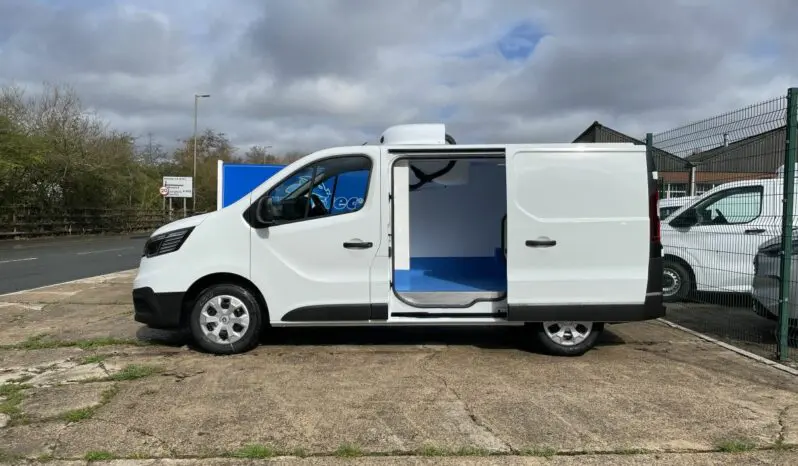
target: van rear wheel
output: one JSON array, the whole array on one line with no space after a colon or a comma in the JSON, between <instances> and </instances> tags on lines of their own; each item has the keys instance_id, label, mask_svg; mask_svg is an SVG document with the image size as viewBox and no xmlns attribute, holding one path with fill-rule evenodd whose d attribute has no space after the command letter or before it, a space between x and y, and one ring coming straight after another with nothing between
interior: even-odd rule
<instances>
[{"instance_id":1,"label":"van rear wheel","mask_svg":"<svg viewBox=\"0 0 798 466\"><path fill-rule=\"evenodd\" d=\"M544 322L537 324L535 332L538 340L549 354L560 356L578 356L584 354L594 346L603 329L603 323L587 322L572 322Z\"/></svg>"},{"instance_id":2,"label":"van rear wheel","mask_svg":"<svg viewBox=\"0 0 798 466\"><path fill-rule=\"evenodd\" d=\"M253 295L246 288L233 284L218 284L209 287L201 293L195 302L190 317L190 328L194 341L204 350L214 354L232 354L246 352L256 346L261 332L262 318L261 307Z\"/></svg>"}]
</instances>

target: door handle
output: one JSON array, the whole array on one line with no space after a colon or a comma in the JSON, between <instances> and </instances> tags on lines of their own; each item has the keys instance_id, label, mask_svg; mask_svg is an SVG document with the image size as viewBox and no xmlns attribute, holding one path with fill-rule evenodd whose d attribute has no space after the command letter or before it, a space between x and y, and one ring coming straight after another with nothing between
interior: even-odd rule
<instances>
[{"instance_id":1,"label":"door handle","mask_svg":"<svg viewBox=\"0 0 798 466\"><path fill-rule=\"evenodd\" d=\"M343 247L349 249L367 249L373 247L373 242L353 241L343 242Z\"/></svg>"},{"instance_id":2,"label":"door handle","mask_svg":"<svg viewBox=\"0 0 798 466\"><path fill-rule=\"evenodd\" d=\"M763 233L767 230L763 229L749 229L744 231L745 234L758 234Z\"/></svg>"},{"instance_id":3,"label":"door handle","mask_svg":"<svg viewBox=\"0 0 798 466\"><path fill-rule=\"evenodd\" d=\"M525 245L528 247L551 247L556 245L556 241L554 240L526 240Z\"/></svg>"}]
</instances>

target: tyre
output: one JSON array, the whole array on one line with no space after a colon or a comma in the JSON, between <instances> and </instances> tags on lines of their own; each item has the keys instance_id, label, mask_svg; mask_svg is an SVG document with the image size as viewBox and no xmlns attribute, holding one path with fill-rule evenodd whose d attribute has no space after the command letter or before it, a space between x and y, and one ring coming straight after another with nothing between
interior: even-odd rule
<instances>
[{"instance_id":1,"label":"tyre","mask_svg":"<svg viewBox=\"0 0 798 466\"><path fill-rule=\"evenodd\" d=\"M258 344L263 319L261 306L251 292L245 288L235 284L218 284L208 288L201 293L194 304L190 318L190 329L194 340L199 347L208 352L215 354L233 354L245 352L253 348Z\"/></svg>"},{"instance_id":2,"label":"tyre","mask_svg":"<svg viewBox=\"0 0 798 466\"><path fill-rule=\"evenodd\" d=\"M537 339L546 351L550 354L560 356L578 356L583 354L595 346L597 340L603 330L603 324L590 322L544 322L536 325L535 331Z\"/></svg>"},{"instance_id":3,"label":"tyre","mask_svg":"<svg viewBox=\"0 0 798 466\"><path fill-rule=\"evenodd\" d=\"M686 268L678 262L666 260L663 265L663 301L668 302L681 301L687 298L692 288L692 282L690 274Z\"/></svg>"}]
</instances>

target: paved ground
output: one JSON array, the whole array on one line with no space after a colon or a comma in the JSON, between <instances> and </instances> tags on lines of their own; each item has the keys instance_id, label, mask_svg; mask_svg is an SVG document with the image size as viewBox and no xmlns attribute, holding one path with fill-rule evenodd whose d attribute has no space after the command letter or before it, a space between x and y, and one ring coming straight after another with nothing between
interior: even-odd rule
<instances>
[{"instance_id":1,"label":"paved ground","mask_svg":"<svg viewBox=\"0 0 798 466\"><path fill-rule=\"evenodd\" d=\"M123 236L39 239L23 241L0 241L0 293L5 293L130 269L138 266L142 249L147 238Z\"/></svg>"},{"instance_id":2,"label":"paved ground","mask_svg":"<svg viewBox=\"0 0 798 466\"><path fill-rule=\"evenodd\" d=\"M761 356L772 359L776 359L778 342L776 337L777 325L775 321L757 315L752 309L751 298L739 296L712 295L704 293L696 302L673 303L668 305L666 319L688 328L724 341ZM793 334L789 341L789 360L784 363L798 368L798 335Z\"/></svg>"},{"instance_id":3,"label":"paved ground","mask_svg":"<svg viewBox=\"0 0 798 466\"><path fill-rule=\"evenodd\" d=\"M425 464L458 465L495 464L798 464L798 382L798 378L750 360L657 322L610 326L599 347L580 358L552 358L526 348L523 333L503 329L435 330L358 329L276 330L267 331L262 345L248 354L219 358L188 348L183 336L148 330L133 322L130 300L131 272L107 277L0 297L0 312L7 322L0 330L0 456L10 462L20 458L58 460L55 464L79 464L91 459L129 458L113 464L155 464L148 458L182 458L157 464L190 464L198 458L213 458L208 465L254 464L251 459L278 456L275 464Z\"/></svg>"}]
</instances>

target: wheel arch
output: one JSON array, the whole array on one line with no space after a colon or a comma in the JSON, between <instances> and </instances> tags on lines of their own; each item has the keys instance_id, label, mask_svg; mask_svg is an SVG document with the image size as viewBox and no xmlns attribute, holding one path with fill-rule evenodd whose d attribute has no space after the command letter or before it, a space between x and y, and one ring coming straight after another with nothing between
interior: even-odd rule
<instances>
[{"instance_id":1,"label":"wheel arch","mask_svg":"<svg viewBox=\"0 0 798 466\"><path fill-rule=\"evenodd\" d=\"M666 253L663 257L663 266L668 262L674 262L679 264L685 268L690 275L691 289L690 291L694 291L697 287L696 277L693 269L689 263L684 259L680 257L670 253Z\"/></svg>"},{"instance_id":2,"label":"wheel arch","mask_svg":"<svg viewBox=\"0 0 798 466\"><path fill-rule=\"evenodd\" d=\"M245 288L253 294L261 308L261 313L264 320L264 325L270 325L268 307L264 296L255 284L246 278L234 273L221 272L207 275L196 280L187 290L183 298L180 324L182 328L187 325L189 316L191 312L194 302L201 293L210 286L218 284L234 284Z\"/></svg>"}]
</instances>

